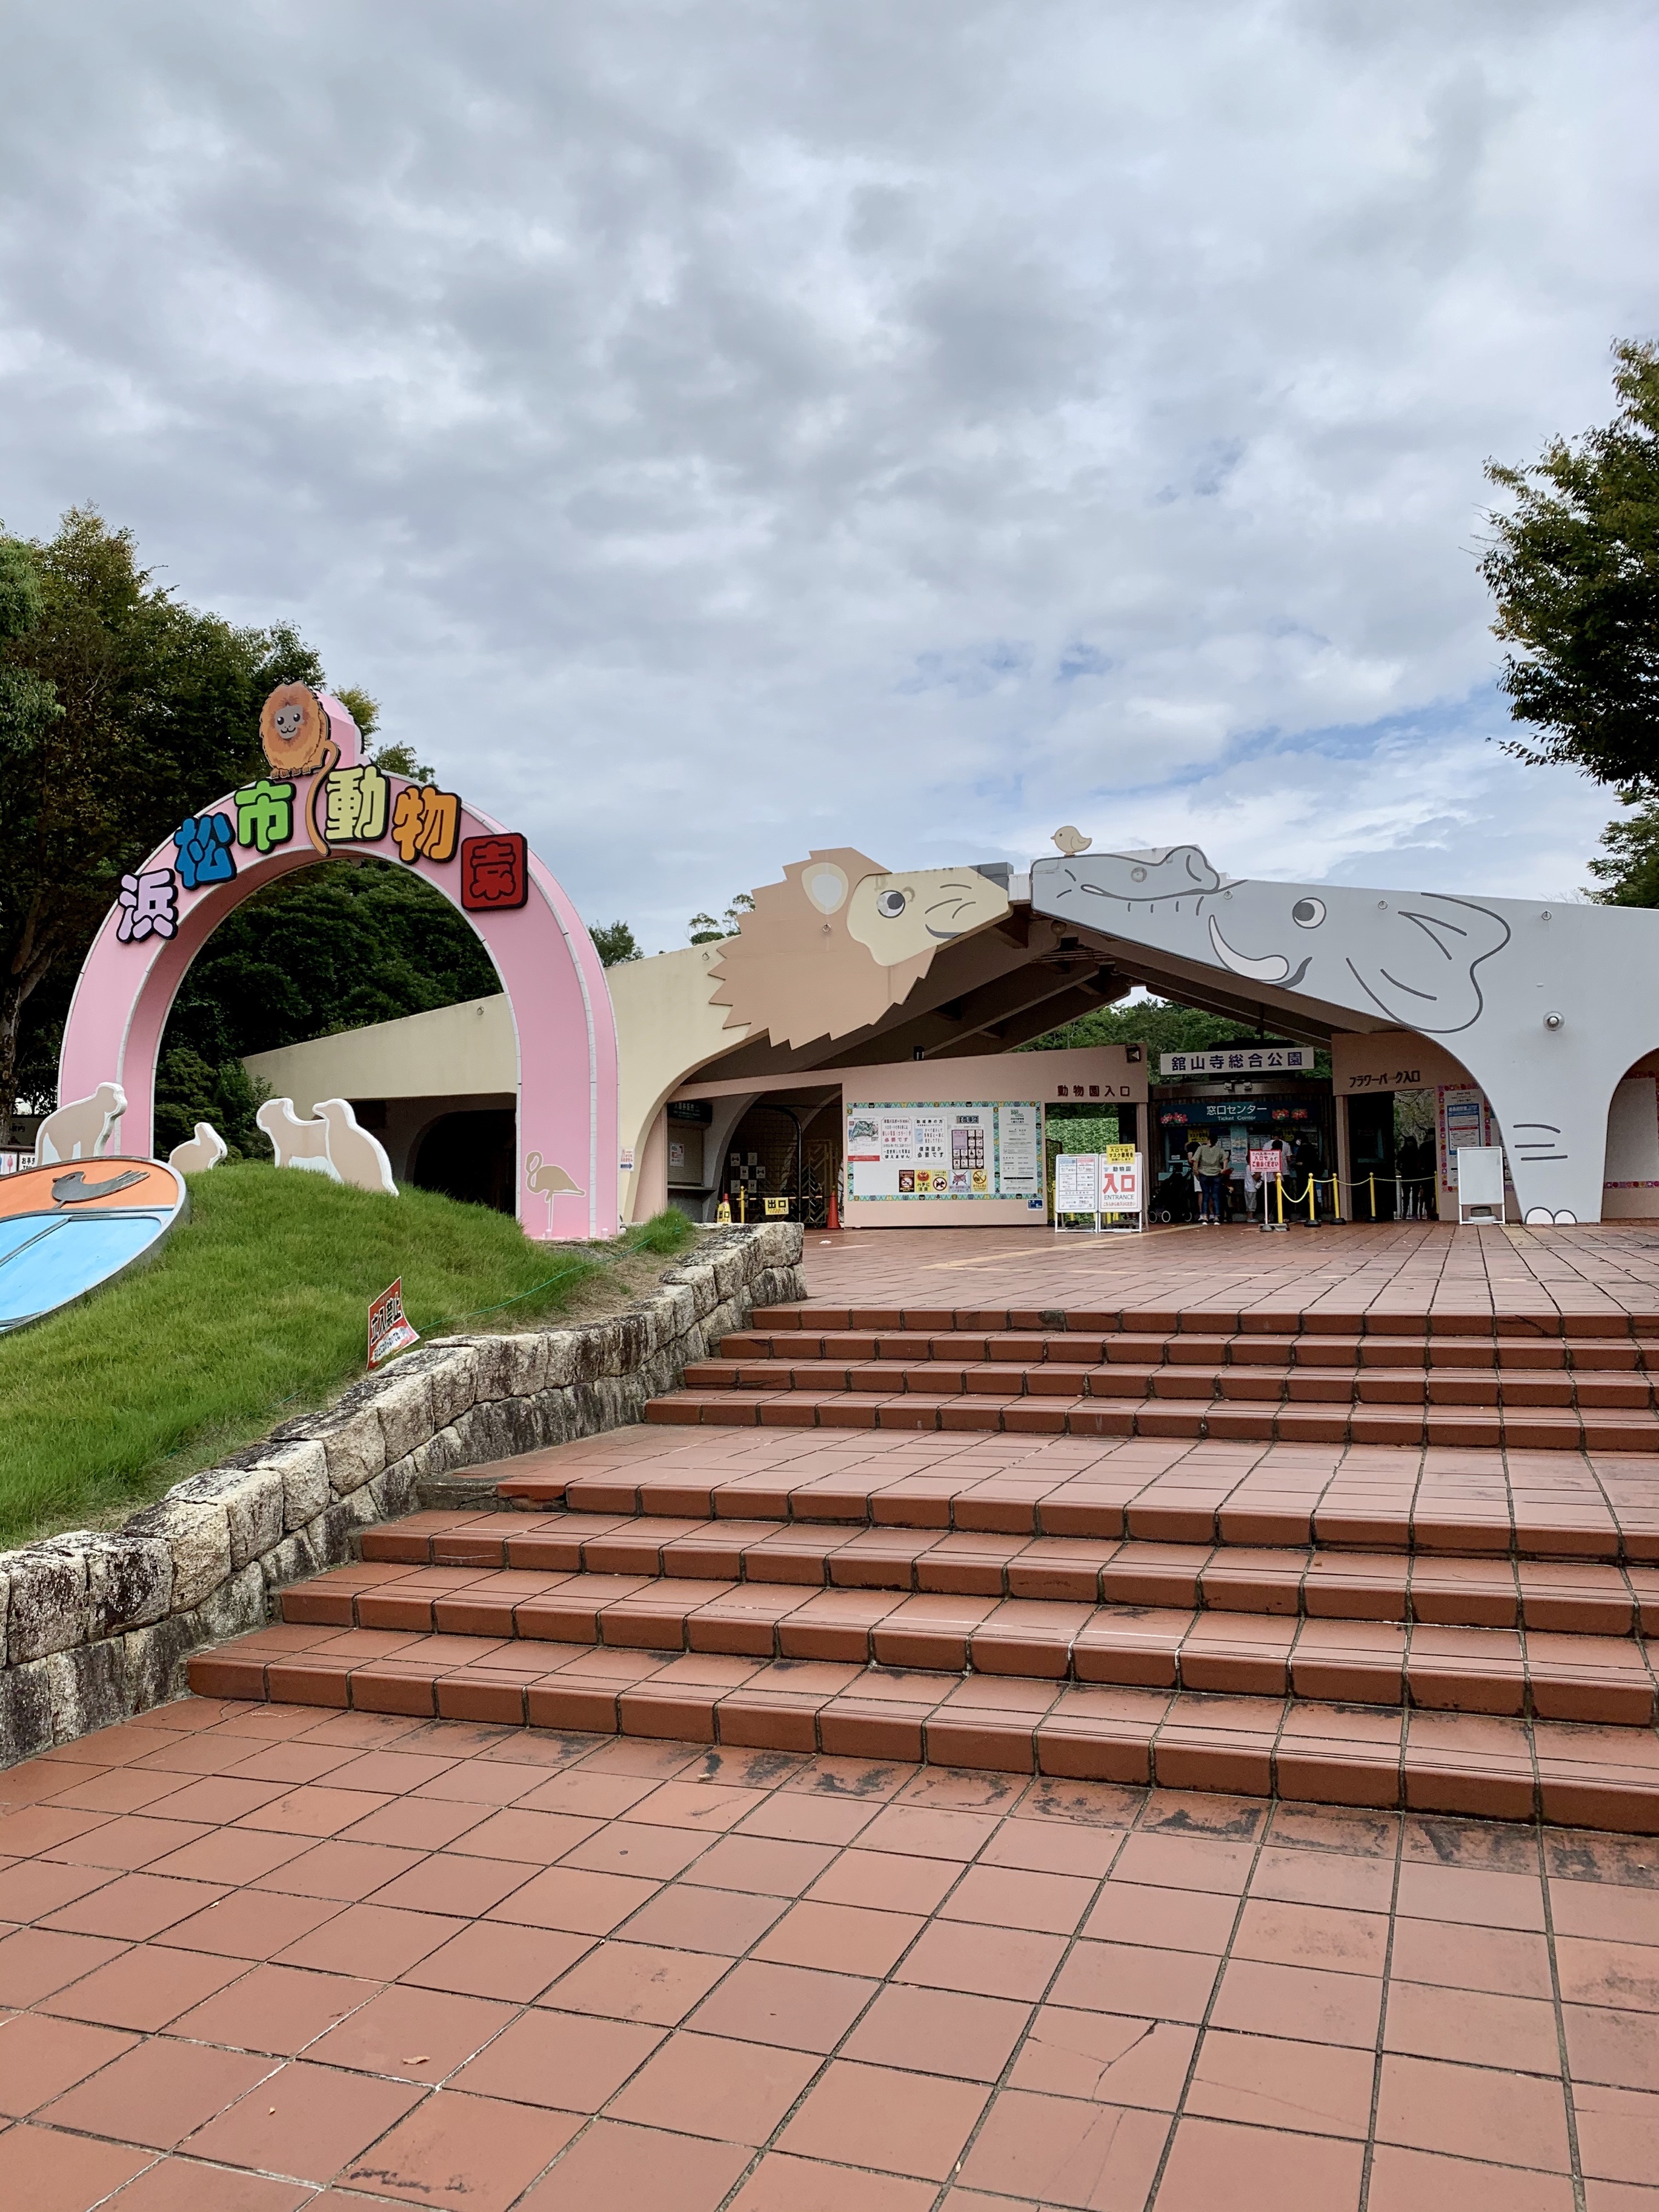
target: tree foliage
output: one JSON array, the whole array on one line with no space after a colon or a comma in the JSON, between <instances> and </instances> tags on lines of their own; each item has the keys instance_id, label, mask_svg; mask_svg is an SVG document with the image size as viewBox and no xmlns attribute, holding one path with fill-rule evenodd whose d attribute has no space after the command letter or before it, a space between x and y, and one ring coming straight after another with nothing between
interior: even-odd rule
<instances>
[{"instance_id":1,"label":"tree foliage","mask_svg":"<svg viewBox=\"0 0 1659 2212\"><path fill-rule=\"evenodd\" d=\"M68 983L115 896L119 878L187 816L240 781L258 760L257 719L262 698L280 680L322 681L318 659L289 626L245 629L184 605L139 565L132 537L88 508L70 510L50 542L0 541L0 1141L9 1131L21 1066L37 1084L47 1040L29 1033L31 1003L50 981L60 987L33 1016L61 1017Z\"/></svg>"},{"instance_id":2,"label":"tree foliage","mask_svg":"<svg viewBox=\"0 0 1659 2212\"><path fill-rule=\"evenodd\" d=\"M1597 902L1627 907L1659 908L1659 802L1650 801L1625 820L1611 823L1601 837L1604 857L1590 860L1588 866L1601 885L1591 894Z\"/></svg>"},{"instance_id":3,"label":"tree foliage","mask_svg":"<svg viewBox=\"0 0 1659 2212\"><path fill-rule=\"evenodd\" d=\"M630 926L622 920L608 924L590 924L589 933L604 966L608 968L637 960L642 957L642 951Z\"/></svg>"},{"instance_id":4,"label":"tree foliage","mask_svg":"<svg viewBox=\"0 0 1659 2212\"><path fill-rule=\"evenodd\" d=\"M1181 1007L1154 998L1137 1003L1096 1009L1018 1048L1022 1050L1047 1050L1140 1042L1152 1054L1197 1051L1236 1041L1241 1034L1238 1020Z\"/></svg>"},{"instance_id":5,"label":"tree foliage","mask_svg":"<svg viewBox=\"0 0 1659 2212\"><path fill-rule=\"evenodd\" d=\"M1516 720L1533 726L1533 733L1506 748L1532 763L1570 762L1601 781L1622 787L1632 799L1659 798L1659 345L1626 341L1614 346L1614 386L1620 403L1613 421L1574 441L1556 438L1531 467L1488 464L1488 478L1512 496L1512 508L1489 517L1495 536L1480 565L1497 601L1496 635L1520 649L1507 657L1500 683Z\"/></svg>"}]
</instances>

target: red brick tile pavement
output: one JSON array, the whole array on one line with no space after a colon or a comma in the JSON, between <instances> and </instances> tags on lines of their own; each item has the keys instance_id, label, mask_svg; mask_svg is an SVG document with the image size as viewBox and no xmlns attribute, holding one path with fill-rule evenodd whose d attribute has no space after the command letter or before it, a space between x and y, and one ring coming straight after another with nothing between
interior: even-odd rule
<instances>
[{"instance_id":1,"label":"red brick tile pavement","mask_svg":"<svg viewBox=\"0 0 1659 2212\"><path fill-rule=\"evenodd\" d=\"M1308 2208L1308 2212L1632 2210L1659 2173L1659 1840L804 1756L193 1700L14 1770L0 1793L0 2212L282 2212L423 2203L467 2212L1016 2212L1025 2208ZM251 1806L231 1784L279 1746L311 1805L325 1788L330 1839L236 1871ZM120 1842L136 1813L118 1776L147 1778L143 1817L201 1830L161 1875L131 1869Z\"/></svg>"}]
</instances>

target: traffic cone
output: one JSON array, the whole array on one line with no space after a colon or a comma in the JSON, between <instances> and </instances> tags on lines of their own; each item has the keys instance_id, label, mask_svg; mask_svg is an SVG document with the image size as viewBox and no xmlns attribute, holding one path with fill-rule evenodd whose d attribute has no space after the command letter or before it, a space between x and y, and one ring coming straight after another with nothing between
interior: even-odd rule
<instances>
[{"instance_id":1,"label":"traffic cone","mask_svg":"<svg viewBox=\"0 0 1659 2212\"><path fill-rule=\"evenodd\" d=\"M838 1233L841 1226L838 1206L838 1182L833 1179L830 1183L828 1200L827 1229L832 1234Z\"/></svg>"}]
</instances>

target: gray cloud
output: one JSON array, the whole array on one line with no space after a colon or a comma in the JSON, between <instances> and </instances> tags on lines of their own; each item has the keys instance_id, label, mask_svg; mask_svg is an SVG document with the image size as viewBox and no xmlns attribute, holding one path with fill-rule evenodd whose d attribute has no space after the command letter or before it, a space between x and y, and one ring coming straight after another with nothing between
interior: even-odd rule
<instances>
[{"instance_id":1,"label":"gray cloud","mask_svg":"<svg viewBox=\"0 0 1659 2212\"><path fill-rule=\"evenodd\" d=\"M1607 340L1656 325L1651 16L1577 0L1440 6L958 3L488 5L66 3L10 20L8 128L0 148L0 514L38 532L72 498L95 497L190 597L252 620L291 616L456 785L525 829L591 915L632 916L653 945L679 941L684 917L819 841L854 842L891 860L1025 852L1061 819L1203 838L1229 867L1385 878L1395 855L1489 888L1559 891L1578 879L1609 796L1519 767L1488 747L1497 653L1473 560L1488 452L1514 458L1606 413Z\"/></svg>"}]
</instances>

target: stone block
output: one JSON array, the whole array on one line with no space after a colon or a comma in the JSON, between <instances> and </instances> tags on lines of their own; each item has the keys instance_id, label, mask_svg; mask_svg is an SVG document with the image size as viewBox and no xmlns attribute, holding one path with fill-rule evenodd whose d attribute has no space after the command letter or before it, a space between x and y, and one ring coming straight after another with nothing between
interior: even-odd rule
<instances>
[{"instance_id":1,"label":"stone block","mask_svg":"<svg viewBox=\"0 0 1659 2212\"><path fill-rule=\"evenodd\" d=\"M190 1654L199 1646L191 1614L174 1615L153 1626L133 1630L121 1638L125 1710L130 1716L172 1701L185 1692L185 1668Z\"/></svg>"},{"instance_id":2,"label":"stone block","mask_svg":"<svg viewBox=\"0 0 1659 2212\"><path fill-rule=\"evenodd\" d=\"M331 1504L333 1495L328 1476L326 1455L320 1443L307 1441L270 1448L258 1463L280 1474L283 1487L283 1517L285 1532L301 1528Z\"/></svg>"},{"instance_id":3,"label":"stone block","mask_svg":"<svg viewBox=\"0 0 1659 2212\"><path fill-rule=\"evenodd\" d=\"M173 1562L172 1608L176 1613L186 1612L201 1604L233 1572L229 1519L224 1504L217 1500L192 1502L171 1494L129 1520L122 1534L158 1539L168 1545Z\"/></svg>"},{"instance_id":4,"label":"stone block","mask_svg":"<svg viewBox=\"0 0 1659 2212\"><path fill-rule=\"evenodd\" d=\"M85 1642L90 1632L88 1616L88 1531L76 1533L0 1555L0 1571L9 1582L7 1646L10 1664L27 1663Z\"/></svg>"},{"instance_id":5,"label":"stone block","mask_svg":"<svg viewBox=\"0 0 1659 2212\"><path fill-rule=\"evenodd\" d=\"M237 1571L281 1540L285 1526L285 1486L282 1469L266 1464L246 1467L227 1466L208 1471L175 1487L168 1498L186 1504L216 1504L225 1509L229 1529L232 1569Z\"/></svg>"},{"instance_id":6,"label":"stone block","mask_svg":"<svg viewBox=\"0 0 1659 2212\"><path fill-rule=\"evenodd\" d=\"M89 1539L87 1552L88 1578L88 1626L93 1638L101 1638L158 1621L172 1610L173 1562L169 1547L159 1539L135 1536L124 1530Z\"/></svg>"},{"instance_id":7,"label":"stone block","mask_svg":"<svg viewBox=\"0 0 1659 2212\"><path fill-rule=\"evenodd\" d=\"M420 1370L425 1374L431 1395L434 1426L447 1426L477 1401L477 1362L471 1345L445 1342L422 1348L408 1355L402 1364L407 1369L420 1361Z\"/></svg>"},{"instance_id":8,"label":"stone block","mask_svg":"<svg viewBox=\"0 0 1659 2212\"><path fill-rule=\"evenodd\" d=\"M380 1425L384 1445L383 1467L403 1457L429 1438L434 1425L429 1378L417 1371L403 1372L400 1365L379 1384L374 1403Z\"/></svg>"},{"instance_id":9,"label":"stone block","mask_svg":"<svg viewBox=\"0 0 1659 2212\"><path fill-rule=\"evenodd\" d=\"M372 1407L322 1416L313 1426L313 1435L324 1451L330 1486L337 1497L354 1492L383 1470L386 1458L385 1436L376 1413Z\"/></svg>"},{"instance_id":10,"label":"stone block","mask_svg":"<svg viewBox=\"0 0 1659 2212\"><path fill-rule=\"evenodd\" d=\"M49 1675L50 1658L14 1664L0 1672L0 1767L9 1766L52 1746L52 1705Z\"/></svg>"},{"instance_id":11,"label":"stone block","mask_svg":"<svg viewBox=\"0 0 1659 2212\"><path fill-rule=\"evenodd\" d=\"M62 1743L116 1724L127 1717L122 1638L109 1638L53 1654L45 1662L54 1742Z\"/></svg>"}]
</instances>

